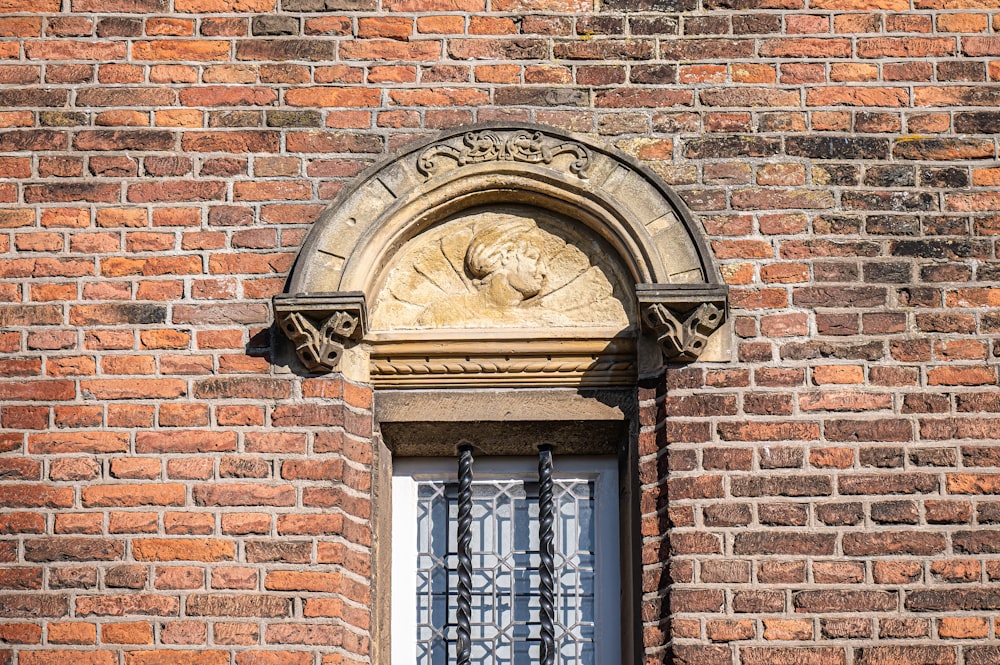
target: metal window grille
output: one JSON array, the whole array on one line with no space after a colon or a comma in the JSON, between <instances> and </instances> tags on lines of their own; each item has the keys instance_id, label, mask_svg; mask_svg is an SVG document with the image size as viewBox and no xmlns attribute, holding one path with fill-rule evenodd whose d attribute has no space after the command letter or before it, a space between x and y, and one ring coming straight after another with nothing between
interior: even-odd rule
<instances>
[{"instance_id":1,"label":"metal window grille","mask_svg":"<svg viewBox=\"0 0 1000 665\"><path fill-rule=\"evenodd\" d=\"M546 447L539 451L537 480L474 479L472 449L463 446L458 455L458 482L421 481L417 494L417 665L528 665L587 665L595 662L595 486L587 479L554 479L552 451Z\"/></svg>"}]
</instances>

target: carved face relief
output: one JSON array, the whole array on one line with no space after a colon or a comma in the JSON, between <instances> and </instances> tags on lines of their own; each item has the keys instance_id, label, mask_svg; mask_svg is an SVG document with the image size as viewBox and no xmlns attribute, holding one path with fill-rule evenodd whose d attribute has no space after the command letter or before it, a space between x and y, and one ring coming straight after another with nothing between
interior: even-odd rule
<instances>
[{"instance_id":1,"label":"carved face relief","mask_svg":"<svg viewBox=\"0 0 1000 665\"><path fill-rule=\"evenodd\" d=\"M508 268L507 279L509 285L521 294L525 298L533 297L541 291L545 277L545 268L539 249L525 242L520 242L514 250L508 254L504 267Z\"/></svg>"},{"instance_id":2,"label":"carved face relief","mask_svg":"<svg viewBox=\"0 0 1000 665\"><path fill-rule=\"evenodd\" d=\"M460 214L411 240L398 255L373 308L372 329L390 330L437 328L545 327L592 326L626 328L630 321L622 302L629 303L622 269L609 260L612 254L600 240L565 219L536 209L510 206L499 210L478 209Z\"/></svg>"},{"instance_id":3,"label":"carved face relief","mask_svg":"<svg viewBox=\"0 0 1000 665\"><path fill-rule=\"evenodd\" d=\"M495 215L495 224L482 224L476 229L466 252L464 264L467 273L472 276L483 297L498 306L514 306L526 299L537 295L542 289L545 276L544 261L540 253L544 238L534 236L541 232L532 220L511 215L505 216Z\"/></svg>"}]
</instances>

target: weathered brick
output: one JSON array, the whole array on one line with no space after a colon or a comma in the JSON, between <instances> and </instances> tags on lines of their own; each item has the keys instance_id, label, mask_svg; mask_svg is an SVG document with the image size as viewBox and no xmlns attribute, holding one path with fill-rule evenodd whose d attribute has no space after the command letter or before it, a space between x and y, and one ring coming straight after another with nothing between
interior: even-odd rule
<instances>
[{"instance_id":1,"label":"weathered brick","mask_svg":"<svg viewBox=\"0 0 1000 665\"><path fill-rule=\"evenodd\" d=\"M734 542L734 552L741 554L777 554L796 555L811 554L815 555L832 554L834 550L835 538L834 534L794 534L765 531L738 534Z\"/></svg>"},{"instance_id":2,"label":"weathered brick","mask_svg":"<svg viewBox=\"0 0 1000 665\"><path fill-rule=\"evenodd\" d=\"M271 595L206 594L193 594L188 597L186 606L188 615L193 616L252 617L271 618L289 617L291 610L291 600L286 597Z\"/></svg>"},{"instance_id":3,"label":"weathered brick","mask_svg":"<svg viewBox=\"0 0 1000 665\"><path fill-rule=\"evenodd\" d=\"M875 665L882 662L909 663L925 663L929 665L954 665L957 661L954 649L949 647L941 646L876 646L878 647L861 648L855 649L855 661L860 665Z\"/></svg>"},{"instance_id":4,"label":"weathered brick","mask_svg":"<svg viewBox=\"0 0 1000 665\"><path fill-rule=\"evenodd\" d=\"M741 663L749 665L843 665L847 662L845 650L839 647L740 647Z\"/></svg>"},{"instance_id":5,"label":"weathered brick","mask_svg":"<svg viewBox=\"0 0 1000 665\"><path fill-rule=\"evenodd\" d=\"M235 432L215 432L195 430L177 430L165 432L139 432L136 436L136 452L141 454L148 453L193 453L224 452L236 450L237 437Z\"/></svg>"},{"instance_id":6,"label":"weathered brick","mask_svg":"<svg viewBox=\"0 0 1000 665\"><path fill-rule=\"evenodd\" d=\"M135 485L106 485L83 488L82 493L82 502L85 507L130 507L146 505L183 505L185 498L185 489L183 485L177 484L137 484Z\"/></svg>"},{"instance_id":7,"label":"weathered brick","mask_svg":"<svg viewBox=\"0 0 1000 665\"><path fill-rule=\"evenodd\" d=\"M122 558L125 550L124 543L120 541L98 538L74 537L58 537L60 538L28 539L24 542L25 560L30 561L108 561Z\"/></svg>"},{"instance_id":8,"label":"weathered brick","mask_svg":"<svg viewBox=\"0 0 1000 665\"><path fill-rule=\"evenodd\" d=\"M898 601L896 593L885 591L858 591L833 590L829 591L801 591L793 594L793 604L797 611L814 613L821 612L857 612L888 611L896 608Z\"/></svg>"},{"instance_id":9,"label":"weathered brick","mask_svg":"<svg viewBox=\"0 0 1000 665\"><path fill-rule=\"evenodd\" d=\"M843 546L845 554L853 556L870 556L875 553L884 554L904 554L929 555L943 552L945 548L945 540L943 534L931 533L891 532L875 532L867 534L845 534Z\"/></svg>"}]
</instances>

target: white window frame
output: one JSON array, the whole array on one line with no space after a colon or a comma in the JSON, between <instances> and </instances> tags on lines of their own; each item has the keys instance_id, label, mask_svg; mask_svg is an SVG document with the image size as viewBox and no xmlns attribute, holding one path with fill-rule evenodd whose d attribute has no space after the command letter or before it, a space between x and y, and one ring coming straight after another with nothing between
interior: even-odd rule
<instances>
[{"instance_id":1,"label":"white window frame","mask_svg":"<svg viewBox=\"0 0 1000 665\"><path fill-rule=\"evenodd\" d=\"M595 529L596 547L595 624L598 628L599 640L595 634L596 665L611 665L621 662L621 597L618 462L614 457L555 456L552 473L556 479L594 480L595 489ZM422 480L455 480L457 475L457 458L397 458L393 460L392 504L391 658L393 665L412 665L416 659L417 600L416 596L417 524L417 483ZM517 479L537 481L537 457L477 457L472 465L475 479Z\"/></svg>"}]
</instances>

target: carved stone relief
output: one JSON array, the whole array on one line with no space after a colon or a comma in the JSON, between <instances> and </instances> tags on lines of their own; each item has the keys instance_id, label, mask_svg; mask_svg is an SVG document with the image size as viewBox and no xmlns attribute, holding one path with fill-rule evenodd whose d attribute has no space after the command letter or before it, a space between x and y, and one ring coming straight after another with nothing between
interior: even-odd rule
<instances>
[{"instance_id":1,"label":"carved stone relief","mask_svg":"<svg viewBox=\"0 0 1000 665\"><path fill-rule=\"evenodd\" d=\"M656 285L637 285L637 293L643 330L655 338L665 361L670 362L696 360L708 347L711 336L726 320L726 288L721 285L678 285L667 287Z\"/></svg>"},{"instance_id":2,"label":"carved stone relief","mask_svg":"<svg viewBox=\"0 0 1000 665\"><path fill-rule=\"evenodd\" d=\"M507 133L491 131L470 132L465 134L461 146L457 147L445 142L432 145L421 154L417 161L418 171L427 178L461 166L492 161L513 161L534 164L551 164L556 157L566 154L573 156L573 161L567 166L570 172L585 179L591 163L591 151L577 141L561 141L540 131L519 130Z\"/></svg>"},{"instance_id":3,"label":"carved stone relief","mask_svg":"<svg viewBox=\"0 0 1000 665\"><path fill-rule=\"evenodd\" d=\"M296 352L303 365L311 371L330 371L338 368L348 342L360 340L366 330L366 313L363 294L357 293L311 296L301 295L293 296L283 295L275 297L274 306L278 325L295 346Z\"/></svg>"},{"instance_id":4,"label":"carved stone relief","mask_svg":"<svg viewBox=\"0 0 1000 665\"><path fill-rule=\"evenodd\" d=\"M274 298L276 322L307 371L338 371L355 381L370 381L381 388L557 386L595 387L632 385L638 377L662 371L663 362L728 361L732 356L726 285L721 282L700 229L674 193L647 168L592 138L538 125L493 123L449 130L429 140L408 145L400 154L367 172L342 191L312 227L284 293Z\"/></svg>"},{"instance_id":5,"label":"carved stone relief","mask_svg":"<svg viewBox=\"0 0 1000 665\"><path fill-rule=\"evenodd\" d=\"M653 328L657 335L657 340L665 357L670 360L695 360L705 346L709 337L722 322L723 312L715 306L707 303L700 306L693 311L682 316L665 305L655 303L647 306L643 313L644 320Z\"/></svg>"},{"instance_id":6,"label":"carved stone relief","mask_svg":"<svg viewBox=\"0 0 1000 665\"><path fill-rule=\"evenodd\" d=\"M583 326L619 329L628 328L632 305L620 267L610 261L602 243L554 214L525 206L469 210L412 239L399 253L372 308L372 330L415 330L431 328L551 328Z\"/></svg>"}]
</instances>

